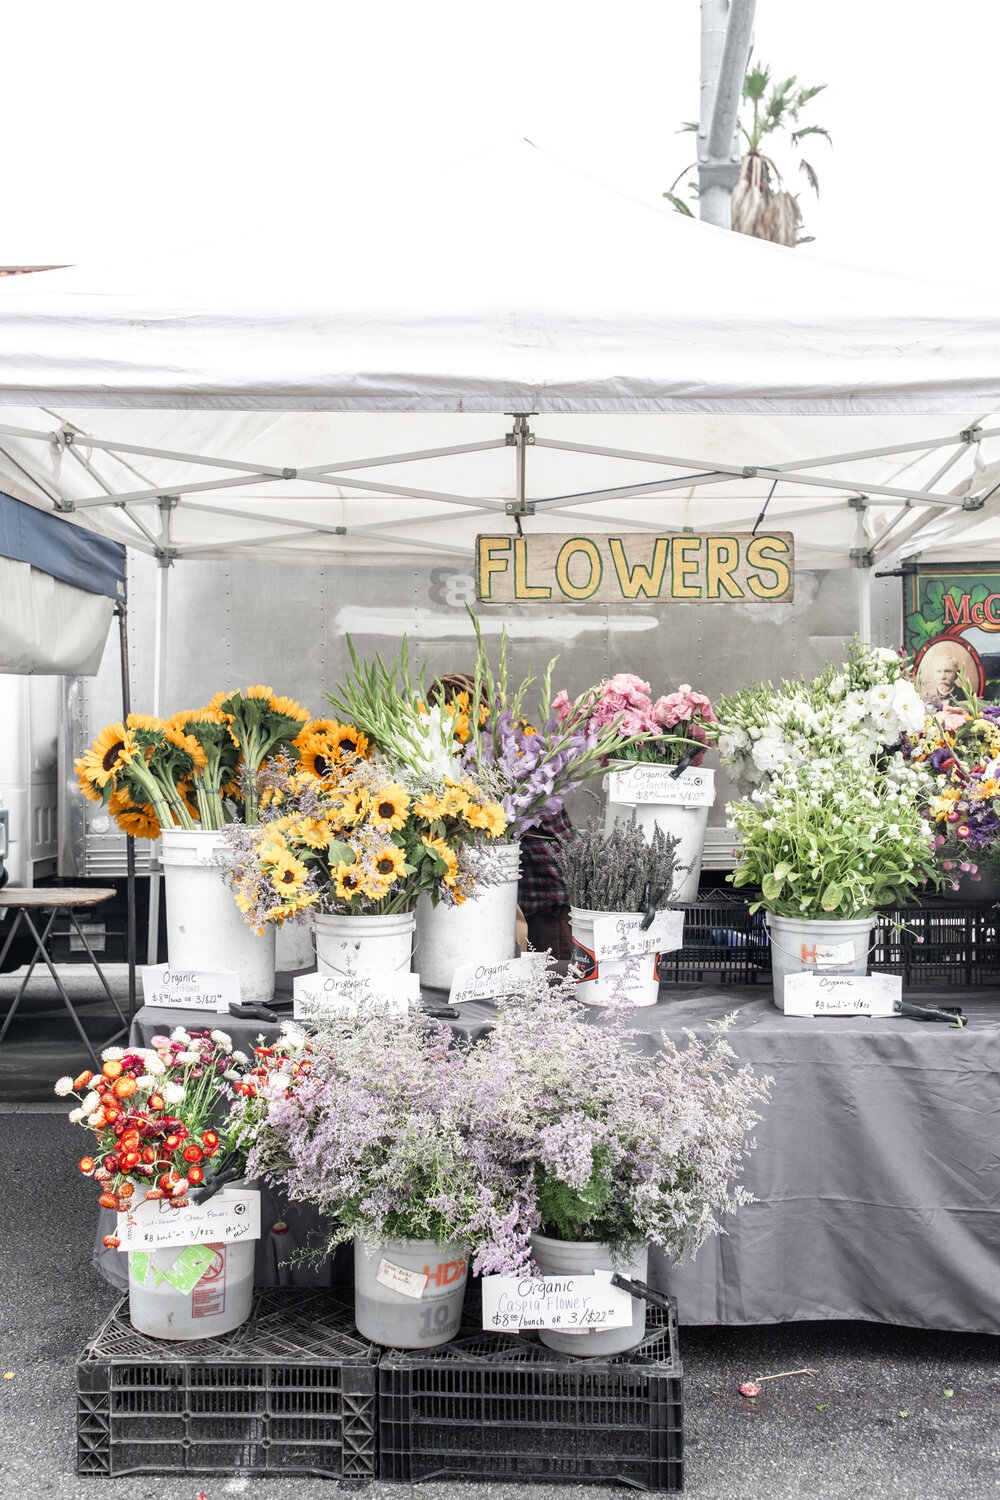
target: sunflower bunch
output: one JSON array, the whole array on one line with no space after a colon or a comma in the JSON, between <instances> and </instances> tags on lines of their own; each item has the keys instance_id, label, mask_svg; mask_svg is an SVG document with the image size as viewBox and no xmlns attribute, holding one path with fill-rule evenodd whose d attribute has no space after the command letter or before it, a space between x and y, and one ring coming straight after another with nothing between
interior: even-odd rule
<instances>
[{"instance_id":1,"label":"sunflower bunch","mask_svg":"<svg viewBox=\"0 0 1000 1500\"><path fill-rule=\"evenodd\" d=\"M348 914L385 914L410 909L422 890L453 905L465 900L480 877L476 849L506 831L502 808L472 779L394 774L380 759L365 759L364 738L349 726L337 725L337 733L356 736L354 749L331 761L321 752L306 765L308 730L299 739L303 762L298 768L286 757L276 757L261 775L261 826L256 829L232 826L225 833L234 853L234 896L246 921L258 931L315 910Z\"/></svg>"},{"instance_id":2,"label":"sunflower bunch","mask_svg":"<svg viewBox=\"0 0 1000 1500\"><path fill-rule=\"evenodd\" d=\"M167 719L136 713L106 726L75 765L80 789L88 799L106 806L122 831L133 836L156 839L165 828L221 830L233 818L232 802L243 801L246 822L254 822L259 814L257 781L261 765L274 753L299 754L293 741L303 735L303 727L332 726L332 721L311 721L308 712L291 699L275 696L270 688L259 686L232 693L220 693L203 708L179 711Z\"/></svg>"}]
</instances>

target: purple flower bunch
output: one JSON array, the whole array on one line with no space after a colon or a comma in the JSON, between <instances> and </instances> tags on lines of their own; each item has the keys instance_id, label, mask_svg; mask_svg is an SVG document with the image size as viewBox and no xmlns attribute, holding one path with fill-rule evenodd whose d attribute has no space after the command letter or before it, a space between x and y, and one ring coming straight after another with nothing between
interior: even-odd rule
<instances>
[{"instance_id":1,"label":"purple flower bunch","mask_svg":"<svg viewBox=\"0 0 1000 1500\"><path fill-rule=\"evenodd\" d=\"M507 836L517 840L544 817L561 811L564 797L592 773L595 757L602 756L600 733L564 727L555 716L549 717L538 731L506 709L490 716L489 732L469 742L463 757L463 766L473 774L480 774L485 766L493 767L504 790L500 800L508 826Z\"/></svg>"}]
</instances>

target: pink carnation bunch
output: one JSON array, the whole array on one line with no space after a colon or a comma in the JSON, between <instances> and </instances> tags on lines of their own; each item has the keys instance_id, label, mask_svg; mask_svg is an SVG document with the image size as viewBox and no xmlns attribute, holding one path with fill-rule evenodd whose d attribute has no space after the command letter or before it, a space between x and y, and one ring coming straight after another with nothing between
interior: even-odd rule
<instances>
[{"instance_id":1,"label":"pink carnation bunch","mask_svg":"<svg viewBox=\"0 0 1000 1500\"><path fill-rule=\"evenodd\" d=\"M704 726L716 720L708 697L693 690L689 684L681 684L677 691L652 702L650 684L632 673L619 673L600 684L598 688L571 700L564 689L552 701L552 710L562 723L575 716L584 730L591 731L619 719L621 733L628 736L647 735L656 737L653 742L629 751L630 758L677 763L692 742L707 746L709 740ZM700 764L705 755L701 750L692 763Z\"/></svg>"}]
</instances>

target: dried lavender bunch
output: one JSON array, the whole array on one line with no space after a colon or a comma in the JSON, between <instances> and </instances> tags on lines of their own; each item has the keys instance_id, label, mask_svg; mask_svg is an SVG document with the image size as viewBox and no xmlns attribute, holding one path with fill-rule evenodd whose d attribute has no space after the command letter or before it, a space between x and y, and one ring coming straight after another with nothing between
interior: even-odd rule
<instances>
[{"instance_id":1,"label":"dried lavender bunch","mask_svg":"<svg viewBox=\"0 0 1000 1500\"><path fill-rule=\"evenodd\" d=\"M679 840L657 826L650 841L637 826L634 812L629 822L618 822L607 835L596 819L591 819L553 852L568 886L570 905L584 910L631 912L645 910L647 883L658 907L670 900L679 876L687 872L689 866L679 864L676 855Z\"/></svg>"}]
</instances>

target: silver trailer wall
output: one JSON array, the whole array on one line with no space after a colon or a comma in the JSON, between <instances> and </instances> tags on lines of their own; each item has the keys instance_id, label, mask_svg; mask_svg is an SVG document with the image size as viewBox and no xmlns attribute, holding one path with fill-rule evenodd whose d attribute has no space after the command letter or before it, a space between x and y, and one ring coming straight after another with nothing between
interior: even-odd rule
<instances>
[{"instance_id":1,"label":"silver trailer wall","mask_svg":"<svg viewBox=\"0 0 1000 1500\"><path fill-rule=\"evenodd\" d=\"M405 563L297 564L262 561L183 562L170 570L163 714L204 703L219 690L263 682L297 699L319 717L329 706L324 698L349 663L345 635L349 633L361 655L394 656L405 631L414 662L428 661L430 673L470 668L475 644L465 605L474 602L474 577L462 567ZM532 606L479 608L488 638L498 646L500 625L507 624L513 677L542 673L550 656L561 653L552 681L575 695L614 671L632 670L650 681L654 697L687 682L714 697L752 681L814 672L830 658L838 658L857 625L859 576L852 570L798 572L794 603L771 605L677 603L547 608ZM72 878L124 875L125 843L102 810L85 801L76 788L72 763L105 723L122 715L117 632L113 630L100 674L94 679L67 679L60 744L59 873ZM152 710L156 566L149 558L134 553L129 564L129 621L132 704L137 711ZM876 643L895 646L901 642L900 590L897 580L872 581L872 635ZM707 867L731 865L731 836L725 832L724 805L731 789L723 774L706 847ZM577 820L597 805L599 782L574 797L569 810ZM148 871L149 845L137 840L139 871Z\"/></svg>"}]
</instances>

